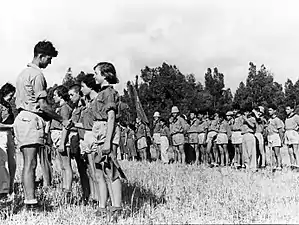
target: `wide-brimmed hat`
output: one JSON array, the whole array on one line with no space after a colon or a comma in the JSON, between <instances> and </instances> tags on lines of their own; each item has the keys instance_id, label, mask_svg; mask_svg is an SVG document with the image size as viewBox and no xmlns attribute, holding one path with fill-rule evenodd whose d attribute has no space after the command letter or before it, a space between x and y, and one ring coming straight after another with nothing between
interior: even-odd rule
<instances>
[{"instance_id":1,"label":"wide-brimmed hat","mask_svg":"<svg viewBox=\"0 0 299 225\"><path fill-rule=\"evenodd\" d=\"M226 116L233 116L235 114L231 111L228 111L226 114Z\"/></svg>"},{"instance_id":2,"label":"wide-brimmed hat","mask_svg":"<svg viewBox=\"0 0 299 225\"><path fill-rule=\"evenodd\" d=\"M177 106L173 106L171 110L171 113L179 113L179 110Z\"/></svg>"}]
</instances>

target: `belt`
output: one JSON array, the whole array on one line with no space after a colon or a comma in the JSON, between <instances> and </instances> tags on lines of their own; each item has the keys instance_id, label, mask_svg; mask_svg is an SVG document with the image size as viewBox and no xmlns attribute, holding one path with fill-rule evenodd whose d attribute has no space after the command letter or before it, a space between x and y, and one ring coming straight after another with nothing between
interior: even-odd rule
<instances>
[{"instance_id":1,"label":"belt","mask_svg":"<svg viewBox=\"0 0 299 225\"><path fill-rule=\"evenodd\" d=\"M188 132L188 134L189 134L198 133L196 134L200 133L195 131L193 132Z\"/></svg>"},{"instance_id":2,"label":"belt","mask_svg":"<svg viewBox=\"0 0 299 225\"><path fill-rule=\"evenodd\" d=\"M227 134L227 132L220 132L219 130L219 133Z\"/></svg>"},{"instance_id":3,"label":"belt","mask_svg":"<svg viewBox=\"0 0 299 225\"><path fill-rule=\"evenodd\" d=\"M170 135L183 134L183 132L182 132L177 132Z\"/></svg>"}]
</instances>

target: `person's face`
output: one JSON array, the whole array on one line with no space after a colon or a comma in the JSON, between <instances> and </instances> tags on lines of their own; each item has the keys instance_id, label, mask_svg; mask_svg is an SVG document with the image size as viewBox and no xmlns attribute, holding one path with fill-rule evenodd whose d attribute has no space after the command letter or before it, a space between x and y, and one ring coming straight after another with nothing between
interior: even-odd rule
<instances>
[{"instance_id":1,"label":"person's face","mask_svg":"<svg viewBox=\"0 0 299 225\"><path fill-rule=\"evenodd\" d=\"M81 97L79 93L76 93L74 89L70 89L72 90L68 90L70 91L68 92L70 97L71 102L74 102L72 103L77 104L79 101Z\"/></svg>"},{"instance_id":2,"label":"person's face","mask_svg":"<svg viewBox=\"0 0 299 225\"><path fill-rule=\"evenodd\" d=\"M230 120L232 117L233 116L227 115L227 119Z\"/></svg>"},{"instance_id":3,"label":"person's face","mask_svg":"<svg viewBox=\"0 0 299 225\"><path fill-rule=\"evenodd\" d=\"M289 115L291 114L293 110L292 111L291 107L287 106L285 110L288 116Z\"/></svg>"},{"instance_id":4,"label":"person's face","mask_svg":"<svg viewBox=\"0 0 299 225\"><path fill-rule=\"evenodd\" d=\"M136 118L136 123L139 124L141 120L138 118Z\"/></svg>"},{"instance_id":5,"label":"person's face","mask_svg":"<svg viewBox=\"0 0 299 225\"><path fill-rule=\"evenodd\" d=\"M102 84L104 82L105 78L106 77L102 76L101 72L99 68L100 67L96 67L94 71L95 73L94 77L96 81L98 84Z\"/></svg>"},{"instance_id":6,"label":"person's face","mask_svg":"<svg viewBox=\"0 0 299 225\"><path fill-rule=\"evenodd\" d=\"M163 126L164 126L165 122L164 124L164 121L160 121L160 125Z\"/></svg>"},{"instance_id":7,"label":"person's face","mask_svg":"<svg viewBox=\"0 0 299 225\"><path fill-rule=\"evenodd\" d=\"M51 64L52 57L47 55L40 55L40 58L39 67L44 69L45 68L50 64Z\"/></svg>"},{"instance_id":8,"label":"person's face","mask_svg":"<svg viewBox=\"0 0 299 225\"><path fill-rule=\"evenodd\" d=\"M175 119L178 115L178 113L172 113L172 115Z\"/></svg>"},{"instance_id":9,"label":"person's face","mask_svg":"<svg viewBox=\"0 0 299 225\"><path fill-rule=\"evenodd\" d=\"M155 117L157 116L153 117L154 121L158 121L159 117Z\"/></svg>"},{"instance_id":10,"label":"person's face","mask_svg":"<svg viewBox=\"0 0 299 225\"><path fill-rule=\"evenodd\" d=\"M214 119L218 119L219 118L219 114L217 113L214 114Z\"/></svg>"},{"instance_id":11,"label":"person's face","mask_svg":"<svg viewBox=\"0 0 299 225\"><path fill-rule=\"evenodd\" d=\"M201 114L199 113L197 117L199 117L197 118L201 120L203 118L203 114Z\"/></svg>"},{"instance_id":12,"label":"person's face","mask_svg":"<svg viewBox=\"0 0 299 225\"><path fill-rule=\"evenodd\" d=\"M12 99L15 93L16 92L12 92L8 93L5 97L4 95L4 100L8 102L10 102Z\"/></svg>"},{"instance_id":13,"label":"person's face","mask_svg":"<svg viewBox=\"0 0 299 225\"><path fill-rule=\"evenodd\" d=\"M91 88L87 87L87 85L83 82L81 82L81 90L84 96L88 96L90 93L91 92Z\"/></svg>"},{"instance_id":14,"label":"person's face","mask_svg":"<svg viewBox=\"0 0 299 225\"><path fill-rule=\"evenodd\" d=\"M270 108L268 110L270 116L274 115L275 111L274 109Z\"/></svg>"},{"instance_id":15,"label":"person's face","mask_svg":"<svg viewBox=\"0 0 299 225\"><path fill-rule=\"evenodd\" d=\"M190 119L194 119L195 118L195 114L194 113L190 113Z\"/></svg>"},{"instance_id":16,"label":"person's face","mask_svg":"<svg viewBox=\"0 0 299 225\"><path fill-rule=\"evenodd\" d=\"M57 91L54 91L53 96L53 98L55 103L59 103L61 100L62 99L58 96Z\"/></svg>"}]
</instances>

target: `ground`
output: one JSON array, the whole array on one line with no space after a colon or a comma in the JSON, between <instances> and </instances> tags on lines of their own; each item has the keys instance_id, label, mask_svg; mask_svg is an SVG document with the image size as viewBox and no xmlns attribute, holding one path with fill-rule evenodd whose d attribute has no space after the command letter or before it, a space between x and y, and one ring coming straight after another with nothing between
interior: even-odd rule
<instances>
[{"instance_id":1,"label":"ground","mask_svg":"<svg viewBox=\"0 0 299 225\"><path fill-rule=\"evenodd\" d=\"M282 172L272 173L269 169L255 173L234 170L230 168L209 168L204 166L184 165L173 164L168 166L158 162L146 163L121 161L122 166L128 178L128 182L124 182L123 187L124 211L117 223L124 224L142 224L175 223L180 224L205 223L299 223L299 173L284 168ZM73 196L74 204L66 206L61 204L59 188L59 172L55 173L54 187L46 190L39 187L37 192L38 198L44 205L44 210L36 214L23 210L23 191L20 182L20 174L22 162L19 154L16 187L16 197L14 205L3 206L2 211L8 219L0 221L1 224L98 224L108 223L105 219L95 217L95 209L90 206L85 206L77 204L81 194L77 178L73 186ZM288 156L285 148L283 154L284 164L288 164Z\"/></svg>"}]
</instances>

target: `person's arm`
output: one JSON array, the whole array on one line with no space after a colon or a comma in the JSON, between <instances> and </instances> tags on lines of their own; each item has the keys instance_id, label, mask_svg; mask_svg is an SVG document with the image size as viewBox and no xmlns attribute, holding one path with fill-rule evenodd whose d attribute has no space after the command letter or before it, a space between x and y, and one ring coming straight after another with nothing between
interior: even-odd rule
<instances>
[{"instance_id":1,"label":"person's arm","mask_svg":"<svg viewBox=\"0 0 299 225\"><path fill-rule=\"evenodd\" d=\"M277 124L278 132L282 142L284 142L284 125L282 121L283 120L279 120L278 122L277 120Z\"/></svg>"},{"instance_id":2,"label":"person's arm","mask_svg":"<svg viewBox=\"0 0 299 225\"><path fill-rule=\"evenodd\" d=\"M255 119L249 118L248 119L245 115L243 118L245 123L252 129L256 128L255 127Z\"/></svg>"},{"instance_id":3,"label":"person's arm","mask_svg":"<svg viewBox=\"0 0 299 225\"><path fill-rule=\"evenodd\" d=\"M60 146L59 148L61 152L64 152L66 147L67 141L68 143L69 130L68 130L64 127L63 126L61 136L61 141ZM68 121L69 117L70 117L70 113L69 109L66 108L68 107L62 107L61 110L61 116L64 121Z\"/></svg>"},{"instance_id":4,"label":"person's arm","mask_svg":"<svg viewBox=\"0 0 299 225\"><path fill-rule=\"evenodd\" d=\"M125 147L127 144L128 134L128 130L125 130L125 134L124 143ZM126 129L126 128L125 127L125 129Z\"/></svg>"},{"instance_id":5,"label":"person's arm","mask_svg":"<svg viewBox=\"0 0 299 225\"><path fill-rule=\"evenodd\" d=\"M107 128L106 137L103 147L102 152L104 154L109 154L111 151L112 138L114 130L115 122L115 111L113 110L109 110L107 114L108 114Z\"/></svg>"}]
</instances>

